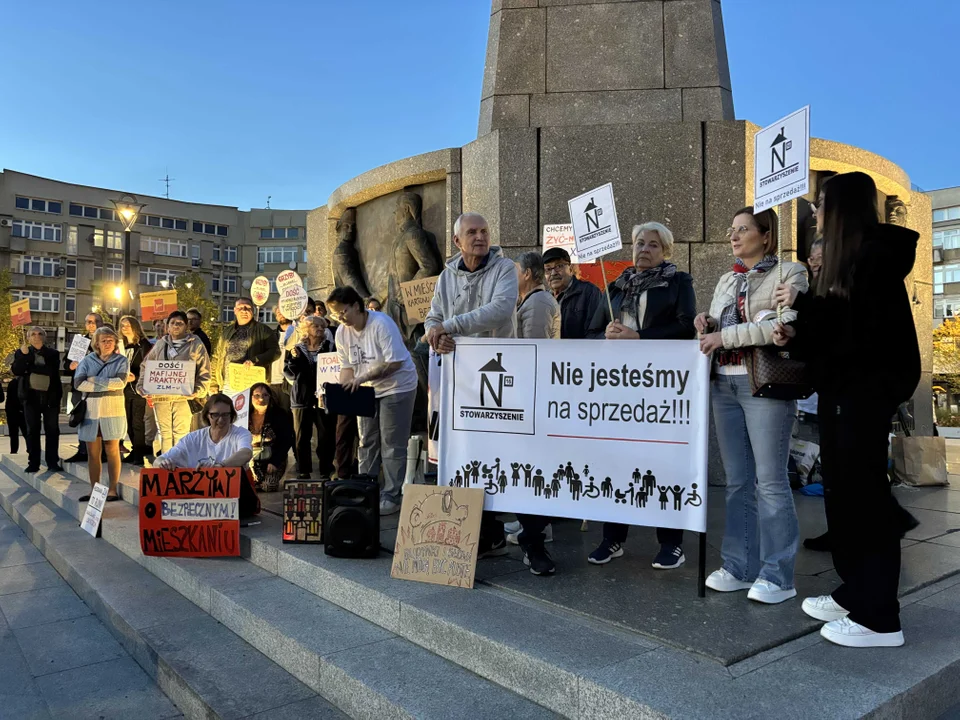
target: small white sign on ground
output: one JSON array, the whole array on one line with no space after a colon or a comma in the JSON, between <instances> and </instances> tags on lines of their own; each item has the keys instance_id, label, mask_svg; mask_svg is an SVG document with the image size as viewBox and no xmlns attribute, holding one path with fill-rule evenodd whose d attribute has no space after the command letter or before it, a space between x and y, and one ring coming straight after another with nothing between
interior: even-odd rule
<instances>
[{"instance_id":1,"label":"small white sign on ground","mask_svg":"<svg viewBox=\"0 0 960 720\"><path fill-rule=\"evenodd\" d=\"M590 261L621 249L622 245L614 200L612 183L607 184L567 201L575 239L577 254L580 262Z\"/></svg>"},{"instance_id":2,"label":"small white sign on ground","mask_svg":"<svg viewBox=\"0 0 960 720\"><path fill-rule=\"evenodd\" d=\"M809 191L810 140L810 107L807 106L759 131L755 136L755 166L754 211L758 212L804 195Z\"/></svg>"},{"instance_id":3,"label":"small white sign on ground","mask_svg":"<svg viewBox=\"0 0 960 720\"><path fill-rule=\"evenodd\" d=\"M88 504L81 523L81 528L92 536L97 537L102 515L108 492L108 486L102 483L97 483L92 490Z\"/></svg>"}]
</instances>

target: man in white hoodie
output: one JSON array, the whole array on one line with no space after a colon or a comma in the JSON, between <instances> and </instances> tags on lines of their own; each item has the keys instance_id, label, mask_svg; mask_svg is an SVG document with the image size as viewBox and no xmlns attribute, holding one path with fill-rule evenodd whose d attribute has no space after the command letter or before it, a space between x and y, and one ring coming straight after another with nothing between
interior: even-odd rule
<instances>
[{"instance_id":1,"label":"man in white hoodie","mask_svg":"<svg viewBox=\"0 0 960 720\"><path fill-rule=\"evenodd\" d=\"M454 224L454 242L460 252L448 261L438 280L429 313L425 321L426 341L439 355L454 351L456 336L516 338L516 310L518 298L518 280L514 263L503 256L500 247L490 245L490 235L487 221L478 213L463 213ZM481 525L478 558L507 554L503 525L492 512L485 512Z\"/></svg>"}]
</instances>

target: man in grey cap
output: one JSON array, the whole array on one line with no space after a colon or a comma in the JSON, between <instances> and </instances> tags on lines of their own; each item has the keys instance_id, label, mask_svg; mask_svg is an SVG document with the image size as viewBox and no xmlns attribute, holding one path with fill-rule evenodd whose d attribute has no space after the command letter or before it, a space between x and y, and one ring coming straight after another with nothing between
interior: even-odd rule
<instances>
[{"instance_id":1,"label":"man in grey cap","mask_svg":"<svg viewBox=\"0 0 960 720\"><path fill-rule=\"evenodd\" d=\"M574 276L569 253L563 248L555 247L547 250L543 255L544 272L547 284L561 308L561 330L560 337L564 339L586 339L586 331L602 299L602 292L592 283L580 281Z\"/></svg>"}]
</instances>

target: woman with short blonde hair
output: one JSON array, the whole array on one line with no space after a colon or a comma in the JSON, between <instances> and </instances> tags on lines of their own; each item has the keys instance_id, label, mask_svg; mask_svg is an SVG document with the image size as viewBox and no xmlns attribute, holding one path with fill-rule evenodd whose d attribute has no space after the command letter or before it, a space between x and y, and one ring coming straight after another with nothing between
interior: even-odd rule
<instances>
[{"instance_id":1,"label":"woman with short blonde hair","mask_svg":"<svg viewBox=\"0 0 960 720\"><path fill-rule=\"evenodd\" d=\"M671 259L675 240L672 232L664 225L658 222L647 222L642 224L634 226L632 230L633 256L634 263L636 261L638 252L643 245L641 238L643 233L647 231L656 233L659 237L662 249L663 259Z\"/></svg>"}]
</instances>

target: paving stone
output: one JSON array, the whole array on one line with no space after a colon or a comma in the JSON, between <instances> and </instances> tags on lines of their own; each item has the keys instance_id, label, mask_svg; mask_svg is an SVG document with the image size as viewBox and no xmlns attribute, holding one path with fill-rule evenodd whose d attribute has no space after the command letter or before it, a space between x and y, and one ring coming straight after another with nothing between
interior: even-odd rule
<instances>
[{"instance_id":1,"label":"paving stone","mask_svg":"<svg viewBox=\"0 0 960 720\"><path fill-rule=\"evenodd\" d=\"M0 568L4 568L9 567L42 562L44 561L43 555L37 549L25 536L17 539L6 545L0 551Z\"/></svg>"},{"instance_id":2,"label":"paving stone","mask_svg":"<svg viewBox=\"0 0 960 720\"><path fill-rule=\"evenodd\" d=\"M4 627L0 631L0 690L5 695L29 696L38 694L38 690L33 680L33 676L15 635L8 628ZM4 707L0 704L0 714Z\"/></svg>"},{"instance_id":3,"label":"paving stone","mask_svg":"<svg viewBox=\"0 0 960 720\"><path fill-rule=\"evenodd\" d=\"M923 605L934 607L953 612L960 613L960 583L950 588L941 591L929 597L923 599L918 602Z\"/></svg>"},{"instance_id":4,"label":"paving stone","mask_svg":"<svg viewBox=\"0 0 960 720\"><path fill-rule=\"evenodd\" d=\"M946 534L952 530L960 530L960 513L946 512L941 511L912 508L909 510L920 522L919 526L908 532L905 537L917 540L928 540Z\"/></svg>"},{"instance_id":5,"label":"paving stone","mask_svg":"<svg viewBox=\"0 0 960 720\"><path fill-rule=\"evenodd\" d=\"M0 597L0 609L3 613L10 628L14 629L55 622L89 615L90 611L71 589L66 585L1 596Z\"/></svg>"},{"instance_id":6,"label":"paving stone","mask_svg":"<svg viewBox=\"0 0 960 720\"><path fill-rule=\"evenodd\" d=\"M926 542L955 548L960 548L960 532L952 532L950 533L932 538Z\"/></svg>"},{"instance_id":7,"label":"paving stone","mask_svg":"<svg viewBox=\"0 0 960 720\"><path fill-rule=\"evenodd\" d=\"M315 697L281 707L272 709L249 716L249 720L273 720L278 717L293 720L347 720L347 716L321 697Z\"/></svg>"},{"instance_id":8,"label":"paving stone","mask_svg":"<svg viewBox=\"0 0 960 720\"><path fill-rule=\"evenodd\" d=\"M16 695L0 692L0 720L51 720L51 716L44 700L38 695ZM4 685L9 681L4 677Z\"/></svg>"},{"instance_id":9,"label":"paving stone","mask_svg":"<svg viewBox=\"0 0 960 720\"><path fill-rule=\"evenodd\" d=\"M899 486L894 488L894 493L901 505L905 507L955 513L960 513L960 493L952 492L948 487L926 488L910 488Z\"/></svg>"},{"instance_id":10,"label":"paving stone","mask_svg":"<svg viewBox=\"0 0 960 720\"><path fill-rule=\"evenodd\" d=\"M68 670L38 678L37 683L53 717L74 720L129 720L132 716L141 720L180 717L180 712L132 659L124 658L89 666Z\"/></svg>"},{"instance_id":11,"label":"paving stone","mask_svg":"<svg viewBox=\"0 0 960 720\"><path fill-rule=\"evenodd\" d=\"M14 633L33 674L39 676L119 658L126 656L123 650L96 617L90 616L43 625L16 629Z\"/></svg>"},{"instance_id":12,"label":"paving stone","mask_svg":"<svg viewBox=\"0 0 960 720\"><path fill-rule=\"evenodd\" d=\"M960 571L960 553L955 548L928 542L924 542L901 550L901 566L900 589L901 593L908 592Z\"/></svg>"},{"instance_id":13,"label":"paving stone","mask_svg":"<svg viewBox=\"0 0 960 720\"><path fill-rule=\"evenodd\" d=\"M34 563L25 565L12 566L0 569L0 595L15 593L56 586L64 584L63 580L53 567L46 563Z\"/></svg>"}]
</instances>

